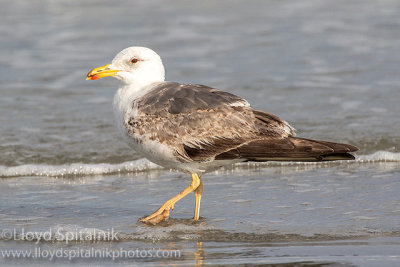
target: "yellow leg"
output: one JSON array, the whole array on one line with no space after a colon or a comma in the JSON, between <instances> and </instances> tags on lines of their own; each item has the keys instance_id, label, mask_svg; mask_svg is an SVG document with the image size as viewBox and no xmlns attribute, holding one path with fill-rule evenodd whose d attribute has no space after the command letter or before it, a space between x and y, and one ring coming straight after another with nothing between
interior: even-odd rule
<instances>
[{"instance_id":1,"label":"yellow leg","mask_svg":"<svg viewBox=\"0 0 400 267\"><path fill-rule=\"evenodd\" d=\"M139 220L142 222L148 222L152 224L156 224L168 218L170 209L174 210L173 209L176 202L177 202L188 194L196 190L201 183L199 176L195 173L193 173L192 176L192 181L190 185L184 190L178 194L174 197L164 203L157 211L150 215L142 219Z\"/></svg>"},{"instance_id":2,"label":"yellow leg","mask_svg":"<svg viewBox=\"0 0 400 267\"><path fill-rule=\"evenodd\" d=\"M199 218L200 212L200 207L201 197L203 190L203 184L201 180L200 179L200 183L196 190L194 191L195 197L195 210L194 219L196 222Z\"/></svg>"}]
</instances>

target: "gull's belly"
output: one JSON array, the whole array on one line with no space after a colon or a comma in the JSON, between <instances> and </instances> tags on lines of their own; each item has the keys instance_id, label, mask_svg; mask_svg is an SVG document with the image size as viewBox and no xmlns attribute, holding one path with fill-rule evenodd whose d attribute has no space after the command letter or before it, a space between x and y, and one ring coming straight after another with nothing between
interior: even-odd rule
<instances>
[{"instance_id":1,"label":"gull's belly","mask_svg":"<svg viewBox=\"0 0 400 267\"><path fill-rule=\"evenodd\" d=\"M132 134L127 133L124 138L127 143L131 147L137 152L151 161L159 165L169 168L176 168L176 164L179 163L174 155L174 150L170 147L157 141L151 140L145 136L139 136Z\"/></svg>"}]
</instances>

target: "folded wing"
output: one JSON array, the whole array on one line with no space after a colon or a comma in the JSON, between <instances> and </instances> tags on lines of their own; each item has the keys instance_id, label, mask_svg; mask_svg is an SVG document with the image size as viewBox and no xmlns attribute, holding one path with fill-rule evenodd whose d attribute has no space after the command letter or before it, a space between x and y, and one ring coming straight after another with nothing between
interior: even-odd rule
<instances>
[{"instance_id":1,"label":"folded wing","mask_svg":"<svg viewBox=\"0 0 400 267\"><path fill-rule=\"evenodd\" d=\"M177 158L183 162L204 162L216 160L228 160L239 159L243 161L301 161L344 160L355 159L350 153L359 150L351 145L312 140L295 137L294 129L286 122L277 116L262 111L254 110L247 101L235 95L202 85L181 84L172 82L164 82L157 86L137 102L138 114L128 121L128 126L135 127L134 131L142 133L143 138L153 139L174 148Z\"/></svg>"}]
</instances>

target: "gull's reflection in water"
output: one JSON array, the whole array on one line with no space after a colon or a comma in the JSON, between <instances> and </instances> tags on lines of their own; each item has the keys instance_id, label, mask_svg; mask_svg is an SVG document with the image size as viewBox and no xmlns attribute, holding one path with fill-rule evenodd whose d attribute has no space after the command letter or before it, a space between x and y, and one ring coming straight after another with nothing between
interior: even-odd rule
<instances>
[{"instance_id":1,"label":"gull's reflection in water","mask_svg":"<svg viewBox=\"0 0 400 267\"><path fill-rule=\"evenodd\" d=\"M194 258L196 262L194 266L198 267L203 266L204 254L203 243L201 242L197 242L196 245L196 251L194 251Z\"/></svg>"}]
</instances>

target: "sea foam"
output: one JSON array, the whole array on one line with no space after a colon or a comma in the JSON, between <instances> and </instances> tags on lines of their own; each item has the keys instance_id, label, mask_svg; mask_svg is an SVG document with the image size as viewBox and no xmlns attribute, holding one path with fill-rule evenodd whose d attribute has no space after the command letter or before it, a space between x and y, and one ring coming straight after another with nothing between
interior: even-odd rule
<instances>
[{"instance_id":1,"label":"sea foam","mask_svg":"<svg viewBox=\"0 0 400 267\"><path fill-rule=\"evenodd\" d=\"M138 160L125 162L118 164L110 164L106 163L96 164L91 164L75 163L63 165L40 165L30 164L10 167L0 166L0 177L8 177L31 176L51 176L55 177L64 176L74 176L108 174L119 173L140 172L150 170L160 169L163 168L145 159L140 159Z\"/></svg>"},{"instance_id":2,"label":"sea foam","mask_svg":"<svg viewBox=\"0 0 400 267\"><path fill-rule=\"evenodd\" d=\"M110 164L106 163L96 164L75 163L62 165L39 165L31 164L8 167L9 166L0 166L0 177L6 178L9 177L34 176L46 176L57 177L74 176L97 175L102 175L120 173L143 172L160 169L163 168L145 159L140 159L133 161L129 161L117 164ZM400 162L400 153L396 153L385 151L378 151L369 155L361 155L357 156L355 161L351 163L361 163L396 162ZM251 163L257 165L264 166L273 165L271 166L282 165L295 165L322 164L318 162L306 163L308 162L267 162L265 163ZM247 163L238 163L237 166Z\"/></svg>"}]
</instances>

